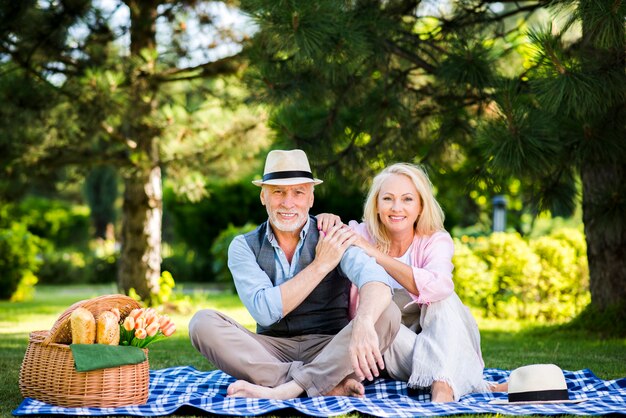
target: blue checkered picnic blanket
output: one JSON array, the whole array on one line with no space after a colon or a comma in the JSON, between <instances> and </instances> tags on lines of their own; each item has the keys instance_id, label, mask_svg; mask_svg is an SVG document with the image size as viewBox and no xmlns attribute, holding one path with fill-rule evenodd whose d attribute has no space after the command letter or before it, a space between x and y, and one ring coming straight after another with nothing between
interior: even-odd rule
<instances>
[{"instance_id":1,"label":"blue checkered picnic blanket","mask_svg":"<svg viewBox=\"0 0 626 418\"><path fill-rule=\"evenodd\" d=\"M227 386L235 380L221 371L199 371L189 367L175 367L150 371L150 392L148 402L144 405L113 408L71 408L57 407L27 398L13 411L13 415L45 414L159 416L172 414L182 407L192 407L208 413L224 415L247 416L266 414L278 410L291 408L291 412L315 416L332 416L354 412L381 417L402 417L489 413L509 415L560 415L564 414L579 415L601 415L615 413L626 414L626 378L606 381L600 379L587 369L576 371L564 371L571 399L584 399L581 403L508 405L489 403L496 399L506 399L506 393L482 393L463 396L458 403L431 403L428 391L407 390L406 383L385 379L378 379L366 386L365 398L331 397L299 398L282 401L278 400L235 398L226 397ZM484 374L487 381L501 382L506 380L511 371L496 369L486 369Z\"/></svg>"}]
</instances>

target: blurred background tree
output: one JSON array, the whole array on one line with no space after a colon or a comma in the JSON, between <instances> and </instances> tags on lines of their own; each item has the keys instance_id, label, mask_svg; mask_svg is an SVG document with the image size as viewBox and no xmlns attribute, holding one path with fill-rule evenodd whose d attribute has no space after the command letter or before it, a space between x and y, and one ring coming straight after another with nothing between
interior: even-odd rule
<instances>
[{"instance_id":1,"label":"blurred background tree","mask_svg":"<svg viewBox=\"0 0 626 418\"><path fill-rule=\"evenodd\" d=\"M43 284L69 279L94 283L117 277L121 290L133 288L146 300L153 300L166 269L181 281L229 281L224 265L225 250L233 234L267 219L250 179L261 173L266 148L302 148L308 152L316 175L326 180L317 190L313 213L335 212L347 220L361 217L363 200L372 175L390 162L409 161L425 165L446 213L446 226L457 238L459 291L486 311L541 316L549 320L575 315L587 301L590 285L595 307L621 306L625 299L624 232L624 4L605 1L504 1L460 0L324 1L244 0L240 2L83 0L0 2L0 118L0 214L27 227L19 229L0 217L0 236L13 237L16 230L35 235L42 266L28 265ZM507 195L509 236L481 239L492 231L492 198ZM568 237L574 236L584 218L586 245L566 246ZM494 261L505 250L517 255L505 263ZM13 254L18 239L7 239L6 254ZM587 251L590 274L579 251ZM557 313L559 304L568 304L563 315ZM539 307L536 297L551 301Z\"/></svg>"},{"instance_id":2,"label":"blurred background tree","mask_svg":"<svg viewBox=\"0 0 626 418\"><path fill-rule=\"evenodd\" d=\"M574 207L578 188L582 193L582 215L586 235L592 307L599 311L620 308L626 318L626 76L624 70L626 62L626 41L624 27L626 6L623 2L562 0L553 3L556 21L529 32L534 52L528 70L504 85L496 99L494 117L485 119L480 136L487 145L487 152L495 170L522 178L531 192L536 209L570 214Z\"/></svg>"},{"instance_id":3,"label":"blurred background tree","mask_svg":"<svg viewBox=\"0 0 626 418\"><path fill-rule=\"evenodd\" d=\"M237 77L246 64L241 52L245 36L224 18L234 12L229 2L131 0L123 1L90 1L82 0L2 2L0 6L0 61L2 106L0 112L4 122L0 128L0 166L3 172L1 188L5 198L14 200L38 182L52 186L60 177L66 183L70 172L76 182L88 177L85 188L98 237L113 218L112 206L116 197L115 175L123 182L121 218L118 239L121 244L117 278L120 289L128 293L132 287L145 301L158 292L161 260L162 178L164 171L175 189L192 200L203 196L206 179L212 176L225 178L244 172L266 140L262 113L242 104L243 90L237 86ZM194 42L186 29L192 25L206 43Z\"/></svg>"},{"instance_id":4,"label":"blurred background tree","mask_svg":"<svg viewBox=\"0 0 626 418\"><path fill-rule=\"evenodd\" d=\"M495 194L510 194L521 212L536 216L543 211L570 217L575 211L581 183L593 305L601 309L626 302L624 164L624 19L626 6L623 2L599 1L533 1L521 2L469 0L442 3L416 0L298 2L266 0L242 0L242 8L253 16L259 28L250 54L253 67L247 74L259 101L271 105L270 123L281 146L302 148L313 154L316 169L367 187L365 179L391 162L402 160L425 164L449 217L446 226L477 223ZM545 7L553 5L568 10L562 30L530 31L536 50L528 46L529 25L551 21Z\"/></svg>"}]
</instances>

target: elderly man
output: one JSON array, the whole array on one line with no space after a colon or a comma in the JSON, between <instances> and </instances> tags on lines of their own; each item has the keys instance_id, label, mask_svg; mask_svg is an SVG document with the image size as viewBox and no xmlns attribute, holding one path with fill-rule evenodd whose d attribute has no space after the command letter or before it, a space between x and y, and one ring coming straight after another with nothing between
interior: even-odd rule
<instances>
[{"instance_id":1,"label":"elderly man","mask_svg":"<svg viewBox=\"0 0 626 418\"><path fill-rule=\"evenodd\" d=\"M240 298L257 323L257 332L253 333L222 313L212 310L202 310L195 314L189 325L189 333L193 346L218 368L239 380L229 386L228 396L285 399L296 397L305 392L309 396L332 395L363 396L362 379L373 380L384 367L382 354L390 345L399 329L400 318L399 309L391 302L390 278L382 267L360 249L351 245L357 237L350 229L342 225L331 226L325 231L318 231L315 219L308 215L314 200L314 186L323 182L313 177L306 154L301 150L282 151L276 150L268 153L262 180L252 182L261 187L260 198L268 213L268 220L250 233L236 237L229 247L228 262ZM360 303L355 317L351 322L348 315L350 282L359 287Z\"/></svg>"}]
</instances>

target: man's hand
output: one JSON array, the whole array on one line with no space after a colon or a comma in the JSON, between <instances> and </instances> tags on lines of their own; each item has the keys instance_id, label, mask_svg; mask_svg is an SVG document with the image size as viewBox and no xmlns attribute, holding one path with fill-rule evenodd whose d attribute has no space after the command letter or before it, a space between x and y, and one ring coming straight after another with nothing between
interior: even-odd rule
<instances>
[{"instance_id":1,"label":"man's hand","mask_svg":"<svg viewBox=\"0 0 626 418\"><path fill-rule=\"evenodd\" d=\"M344 224L338 224L333 226L326 232L320 230L320 236L316 248L315 262L323 266L325 270L330 271L338 265L345 252L358 238L357 234Z\"/></svg>"},{"instance_id":2,"label":"man's hand","mask_svg":"<svg viewBox=\"0 0 626 418\"><path fill-rule=\"evenodd\" d=\"M370 381L379 376L379 370L384 370L384 364L383 357L379 349L379 340L372 320L366 317L356 317L353 323L352 335L349 350L353 369L359 381L366 378Z\"/></svg>"},{"instance_id":3,"label":"man's hand","mask_svg":"<svg viewBox=\"0 0 626 418\"><path fill-rule=\"evenodd\" d=\"M376 322L391 302L391 292L388 284L376 281L371 281L363 285L359 290L360 299L355 318L352 322L352 332L349 350L352 366L355 374L361 380L365 378L369 380L379 376L379 370L383 370L385 366L380 348L380 342L375 326ZM398 321L401 319L398 314Z\"/></svg>"},{"instance_id":4,"label":"man's hand","mask_svg":"<svg viewBox=\"0 0 626 418\"><path fill-rule=\"evenodd\" d=\"M320 231L316 251L315 259L304 269L291 279L283 283L279 287L281 292L281 296L283 307L283 316L287 315L294 309L299 306L302 302L326 276L331 271L338 265L346 250L353 244L357 237L355 233L348 227L344 225L335 225L329 229L327 233Z\"/></svg>"}]
</instances>

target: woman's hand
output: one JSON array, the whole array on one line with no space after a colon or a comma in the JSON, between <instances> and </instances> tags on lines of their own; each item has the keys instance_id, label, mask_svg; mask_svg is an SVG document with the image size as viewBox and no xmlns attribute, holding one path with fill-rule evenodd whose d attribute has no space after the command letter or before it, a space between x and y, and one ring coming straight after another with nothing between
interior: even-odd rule
<instances>
[{"instance_id":1,"label":"woman's hand","mask_svg":"<svg viewBox=\"0 0 626 418\"><path fill-rule=\"evenodd\" d=\"M371 243L363 237L359 236L355 243L352 245L354 245L364 250L368 255L372 257L376 257L377 253L379 252L377 248Z\"/></svg>"},{"instance_id":2,"label":"woman's hand","mask_svg":"<svg viewBox=\"0 0 626 418\"><path fill-rule=\"evenodd\" d=\"M331 227L335 226L339 226L344 225L340 217L336 215L328 213L324 213L316 215L317 221L317 229L326 233L330 230Z\"/></svg>"}]
</instances>

